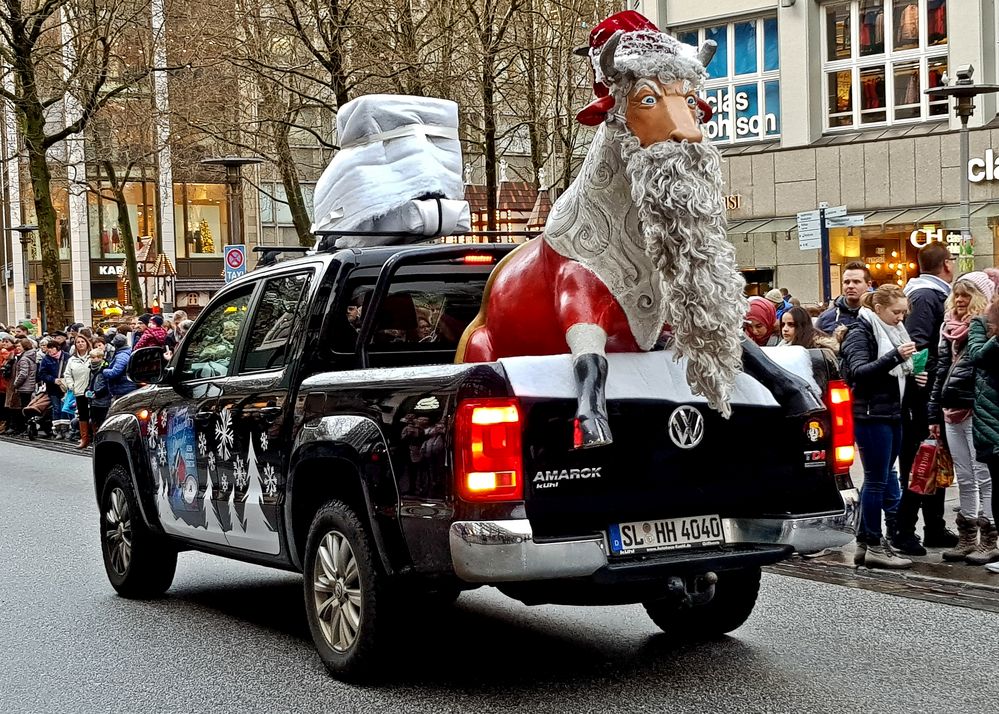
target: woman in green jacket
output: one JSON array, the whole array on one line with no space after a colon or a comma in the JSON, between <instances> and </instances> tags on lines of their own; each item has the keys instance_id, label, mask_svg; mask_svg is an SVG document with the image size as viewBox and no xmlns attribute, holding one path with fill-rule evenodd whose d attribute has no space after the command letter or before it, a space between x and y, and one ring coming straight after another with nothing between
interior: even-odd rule
<instances>
[{"instance_id":1,"label":"woman in green jacket","mask_svg":"<svg viewBox=\"0 0 999 714\"><path fill-rule=\"evenodd\" d=\"M973 411L973 441L978 460L985 463L988 467L995 494L995 484L999 483L999 336L999 301L994 301L984 316L975 317L970 323L966 353L975 367L975 391ZM979 518L980 542L978 550L967 556L966 561L973 564L982 564L992 572L999 573L999 534L996 527L999 498L993 498L991 520L985 514Z\"/></svg>"}]
</instances>

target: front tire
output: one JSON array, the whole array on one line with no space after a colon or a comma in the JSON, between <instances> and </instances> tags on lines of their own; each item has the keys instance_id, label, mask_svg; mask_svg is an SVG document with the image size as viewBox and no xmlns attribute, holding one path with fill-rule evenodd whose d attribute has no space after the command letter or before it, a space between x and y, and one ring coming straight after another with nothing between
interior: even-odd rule
<instances>
[{"instance_id":1,"label":"front tire","mask_svg":"<svg viewBox=\"0 0 999 714\"><path fill-rule=\"evenodd\" d=\"M176 569L177 551L161 537L151 531L143 524L128 470L123 465L115 465L107 475L100 502L100 538L105 568L111 585L121 596L129 598L150 598L162 595L171 585Z\"/></svg>"},{"instance_id":2,"label":"front tire","mask_svg":"<svg viewBox=\"0 0 999 714\"><path fill-rule=\"evenodd\" d=\"M390 597L385 577L379 569L371 539L360 520L351 508L342 502L334 500L322 507L314 518L308 534L304 567L304 593L308 623L317 650L328 671L340 680L364 680L371 674L374 664L381 655L389 629Z\"/></svg>"},{"instance_id":3,"label":"front tire","mask_svg":"<svg viewBox=\"0 0 999 714\"><path fill-rule=\"evenodd\" d=\"M719 572L714 596L708 603L691 607L682 606L671 600L656 600L643 603L647 613L654 623L667 634L684 640L711 639L731 632L744 624L754 609L760 587L761 571L759 567Z\"/></svg>"}]
</instances>

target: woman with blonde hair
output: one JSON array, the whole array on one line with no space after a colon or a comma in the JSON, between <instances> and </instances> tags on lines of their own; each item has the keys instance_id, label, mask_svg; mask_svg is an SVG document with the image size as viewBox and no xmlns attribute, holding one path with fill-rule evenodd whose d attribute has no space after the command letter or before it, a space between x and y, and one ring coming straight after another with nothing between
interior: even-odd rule
<instances>
[{"instance_id":1,"label":"woman with blonde hair","mask_svg":"<svg viewBox=\"0 0 999 714\"><path fill-rule=\"evenodd\" d=\"M861 492L861 520L855 562L870 567L897 569L910 568L913 562L896 555L882 529L882 512L889 537L893 535L901 496L900 483L894 466L900 451L902 435L902 403L907 377L913 373L912 357L916 349L903 324L908 308L908 300L900 288L893 284L887 284L864 296L864 306L860 308L857 320L851 324L842 343L840 356L844 374L853 391L853 409L855 436L864 470L864 480ZM914 377L917 384L924 385L928 376L924 373Z\"/></svg>"},{"instance_id":2,"label":"woman with blonde hair","mask_svg":"<svg viewBox=\"0 0 999 714\"><path fill-rule=\"evenodd\" d=\"M977 460L977 454L973 441L972 416L975 394L975 368L967 353L969 329L973 319L985 313L995 296L999 275L999 270L991 269L966 274L958 278L945 304L945 313L940 338L935 378L928 406L928 419L931 437L939 439L942 425L953 461L961 508L955 518L960 540L955 547L942 553L945 561L962 561L979 551L979 528L983 518L987 523L991 515L992 487L987 466Z\"/></svg>"}]
</instances>

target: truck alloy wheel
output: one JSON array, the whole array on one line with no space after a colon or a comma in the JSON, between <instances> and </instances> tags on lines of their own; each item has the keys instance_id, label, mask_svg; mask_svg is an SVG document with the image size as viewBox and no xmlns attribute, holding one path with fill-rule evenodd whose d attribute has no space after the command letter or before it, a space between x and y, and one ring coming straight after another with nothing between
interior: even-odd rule
<instances>
[{"instance_id":1,"label":"truck alloy wheel","mask_svg":"<svg viewBox=\"0 0 999 714\"><path fill-rule=\"evenodd\" d=\"M121 596L132 598L147 598L161 595L169 588L174 576L177 562L177 550L160 536L150 531L142 520L131 482L131 476L125 467L119 464L112 467L106 477L100 501L100 538L105 569L110 583Z\"/></svg>"},{"instance_id":2,"label":"truck alloy wheel","mask_svg":"<svg viewBox=\"0 0 999 714\"><path fill-rule=\"evenodd\" d=\"M109 509L105 514L106 524L104 530L108 543L110 566L119 577L126 575L131 558L132 542L132 533L130 513L126 497L122 489L116 487L111 490Z\"/></svg>"},{"instance_id":3,"label":"truck alloy wheel","mask_svg":"<svg viewBox=\"0 0 999 714\"><path fill-rule=\"evenodd\" d=\"M387 648L385 643L389 636L393 597L385 575L381 570L370 534L356 512L349 505L333 499L318 510L313 519L307 539L304 566L304 591L307 619L314 644L327 670L341 680L365 680L376 671L375 663Z\"/></svg>"},{"instance_id":4,"label":"truck alloy wheel","mask_svg":"<svg viewBox=\"0 0 999 714\"><path fill-rule=\"evenodd\" d=\"M360 584L356 558L349 543L343 534L335 530L326 534L321 541L313 571L313 592L319 625L328 644L337 652L344 652L352 646L357 636L363 614Z\"/></svg>"}]
</instances>

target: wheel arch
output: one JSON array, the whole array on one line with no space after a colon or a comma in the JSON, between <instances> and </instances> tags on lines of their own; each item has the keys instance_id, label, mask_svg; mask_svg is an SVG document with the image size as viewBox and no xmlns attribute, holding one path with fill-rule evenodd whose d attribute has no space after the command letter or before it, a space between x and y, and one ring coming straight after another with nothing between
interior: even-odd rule
<instances>
[{"instance_id":1,"label":"wheel arch","mask_svg":"<svg viewBox=\"0 0 999 714\"><path fill-rule=\"evenodd\" d=\"M313 433L297 439L290 463L284 503L286 539L291 560L298 569L302 569L308 531L316 512L326 503L334 499L343 501L355 511L375 543L384 572L392 575L405 566L407 553L404 547L397 514L398 494L389 461L385 456L385 444L377 425L367 417L350 418L345 421L343 417L327 417L316 421L325 423L317 426L314 422L305 428Z\"/></svg>"},{"instance_id":2,"label":"wheel arch","mask_svg":"<svg viewBox=\"0 0 999 714\"><path fill-rule=\"evenodd\" d=\"M103 428L95 437L93 459L93 467L95 499L99 503L107 476L115 465L122 465L128 472L144 523L150 528L156 531L161 530L158 521L155 517L156 509L152 499L151 483L152 476L145 459L138 419L131 415L119 415L105 423L105 427L110 425L112 429Z\"/></svg>"}]
</instances>

